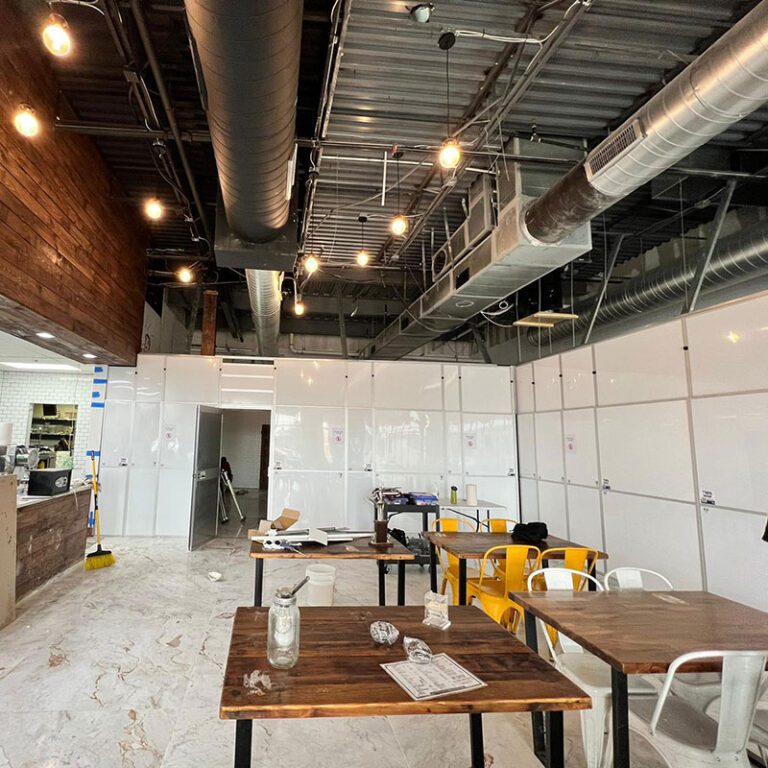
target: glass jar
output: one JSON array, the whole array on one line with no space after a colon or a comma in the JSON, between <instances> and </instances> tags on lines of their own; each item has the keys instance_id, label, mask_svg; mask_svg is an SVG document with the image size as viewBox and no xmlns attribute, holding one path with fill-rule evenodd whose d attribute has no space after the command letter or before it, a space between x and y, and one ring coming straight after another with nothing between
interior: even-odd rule
<instances>
[{"instance_id":1,"label":"glass jar","mask_svg":"<svg viewBox=\"0 0 768 768\"><path fill-rule=\"evenodd\" d=\"M300 615L295 595L290 595L287 591L279 590L274 597L269 611L268 620L267 659L272 667L283 669L291 668L298 662L300 642Z\"/></svg>"}]
</instances>

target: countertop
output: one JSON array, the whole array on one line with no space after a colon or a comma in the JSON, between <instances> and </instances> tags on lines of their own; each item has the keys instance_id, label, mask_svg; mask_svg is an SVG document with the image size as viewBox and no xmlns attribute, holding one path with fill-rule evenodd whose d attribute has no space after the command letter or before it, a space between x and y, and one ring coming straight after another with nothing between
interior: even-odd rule
<instances>
[{"instance_id":1,"label":"countertop","mask_svg":"<svg viewBox=\"0 0 768 768\"><path fill-rule=\"evenodd\" d=\"M91 486L85 483L73 486L67 493L51 496L33 496L17 495L17 510L25 507L63 497L71 493L78 493L91 490Z\"/></svg>"}]
</instances>

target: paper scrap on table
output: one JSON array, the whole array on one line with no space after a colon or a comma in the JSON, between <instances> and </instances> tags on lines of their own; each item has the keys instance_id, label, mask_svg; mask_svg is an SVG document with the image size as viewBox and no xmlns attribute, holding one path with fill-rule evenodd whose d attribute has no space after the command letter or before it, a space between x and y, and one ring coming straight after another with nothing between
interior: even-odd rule
<instances>
[{"instance_id":1,"label":"paper scrap on table","mask_svg":"<svg viewBox=\"0 0 768 768\"><path fill-rule=\"evenodd\" d=\"M408 661L394 662L381 664L382 668L406 691L411 698L418 701L436 698L447 695L466 692L487 686L484 682L459 664L446 654L434 655L430 664L421 664Z\"/></svg>"}]
</instances>

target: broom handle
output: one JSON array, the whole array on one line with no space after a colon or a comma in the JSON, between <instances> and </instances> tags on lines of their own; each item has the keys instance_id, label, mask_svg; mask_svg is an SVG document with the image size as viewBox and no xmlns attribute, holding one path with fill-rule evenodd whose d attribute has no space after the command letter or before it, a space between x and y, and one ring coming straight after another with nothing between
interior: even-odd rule
<instances>
[{"instance_id":1,"label":"broom handle","mask_svg":"<svg viewBox=\"0 0 768 768\"><path fill-rule=\"evenodd\" d=\"M100 547L101 542L100 523L100 519L98 503L98 484L96 472L95 452L91 450L92 478L92 483L94 498L94 515L97 543L97 547Z\"/></svg>"}]
</instances>

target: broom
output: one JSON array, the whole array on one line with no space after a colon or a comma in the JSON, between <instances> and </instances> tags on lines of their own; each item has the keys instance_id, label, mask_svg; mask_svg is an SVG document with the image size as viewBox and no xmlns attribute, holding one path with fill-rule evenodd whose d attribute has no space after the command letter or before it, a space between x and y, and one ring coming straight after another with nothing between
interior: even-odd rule
<instances>
[{"instance_id":1,"label":"broom","mask_svg":"<svg viewBox=\"0 0 768 768\"><path fill-rule=\"evenodd\" d=\"M94 501L94 516L96 532L97 546L96 551L87 554L85 562L85 569L90 570L109 567L115 564L116 559L111 551L102 549L101 542L100 520L98 500L98 483L96 471L95 452L91 450L92 478L92 482Z\"/></svg>"}]
</instances>

